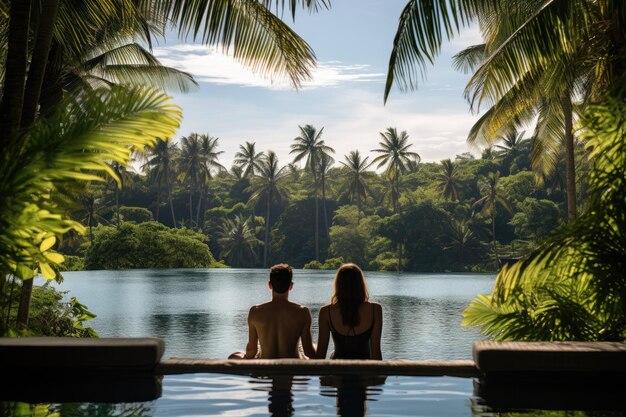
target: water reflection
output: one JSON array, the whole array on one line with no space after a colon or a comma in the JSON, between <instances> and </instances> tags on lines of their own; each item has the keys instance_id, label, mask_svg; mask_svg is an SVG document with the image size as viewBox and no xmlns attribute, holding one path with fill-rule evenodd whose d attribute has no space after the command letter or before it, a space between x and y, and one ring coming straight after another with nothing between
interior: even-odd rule
<instances>
[{"instance_id":1,"label":"water reflection","mask_svg":"<svg viewBox=\"0 0 626 417\"><path fill-rule=\"evenodd\" d=\"M268 410L270 416L277 417L293 416L295 411L294 404L294 390L306 391L310 378L306 377L289 375L276 375L271 377L258 376L249 382L254 386L253 390L267 392L268 404Z\"/></svg>"},{"instance_id":2,"label":"water reflection","mask_svg":"<svg viewBox=\"0 0 626 417\"><path fill-rule=\"evenodd\" d=\"M376 401L375 397L383 393L382 387L386 380L386 376L367 376L344 375L340 376L320 376L321 396L336 397L337 415L347 417L362 417L366 415L367 407L367 401Z\"/></svg>"}]
</instances>

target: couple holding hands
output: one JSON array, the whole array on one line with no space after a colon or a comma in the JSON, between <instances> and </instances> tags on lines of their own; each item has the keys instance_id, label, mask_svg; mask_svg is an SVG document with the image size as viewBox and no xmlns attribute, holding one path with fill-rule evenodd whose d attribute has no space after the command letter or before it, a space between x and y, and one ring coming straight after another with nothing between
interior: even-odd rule
<instances>
[{"instance_id":1,"label":"couple holding hands","mask_svg":"<svg viewBox=\"0 0 626 417\"><path fill-rule=\"evenodd\" d=\"M382 328L382 308L380 304L368 302L369 296L363 272L357 265L349 263L341 266L335 274L334 291L331 302L320 309L319 316L319 336L316 348L312 341L311 327L312 317L308 308L300 304L289 301L288 296L293 286L293 272L290 266L283 264L274 265L270 271L269 287L272 292L272 301L251 307L248 317L249 336L246 351L233 353L228 359L245 359L260 358L265 359L286 358L325 359L331 335L335 348L330 358L337 359L382 359L380 344ZM299 343L300 341L304 356L300 352Z\"/></svg>"}]
</instances>

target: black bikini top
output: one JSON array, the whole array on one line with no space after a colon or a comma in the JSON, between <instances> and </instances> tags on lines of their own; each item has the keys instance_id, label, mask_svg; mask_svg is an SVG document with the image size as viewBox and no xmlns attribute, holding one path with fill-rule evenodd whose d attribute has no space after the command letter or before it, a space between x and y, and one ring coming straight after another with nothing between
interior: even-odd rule
<instances>
[{"instance_id":1,"label":"black bikini top","mask_svg":"<svg viewBox=\"0 0 626 417\"><path fill-rule=\"evenodd\" d=\"M333 359L371 359L371 346L370 341L374 323L374 314L372 314L372 322L369 328L360 334L344 335L338 332L335 328L332 322L332 316L329 309L329 322L331 333L335 347L335 350L332 356ZM354 328L351 328L352 332L354 332ZM372 313L374 308L372 304Z\"/></svg>"}]
</instances>

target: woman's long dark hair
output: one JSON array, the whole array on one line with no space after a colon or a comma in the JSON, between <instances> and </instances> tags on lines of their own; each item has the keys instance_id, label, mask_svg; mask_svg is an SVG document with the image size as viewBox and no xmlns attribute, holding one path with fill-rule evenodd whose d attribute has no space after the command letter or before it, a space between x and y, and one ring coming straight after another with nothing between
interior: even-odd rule
<instances>
[{"instance_id":1,"label":"woman's long dark hair","mask_svg":"<svg viewBox=\"0 0 626 417\"><path fill-rule=\"evenodd\" d=\"M331 299L331 304L339 304L343 324L352 327L356 327L360 323L359 310L359 306L368 300L369 296L363 272L356 264L350 263L342 265L336 272L334 283L334 293Z\"/></svg>"}]
</instances>

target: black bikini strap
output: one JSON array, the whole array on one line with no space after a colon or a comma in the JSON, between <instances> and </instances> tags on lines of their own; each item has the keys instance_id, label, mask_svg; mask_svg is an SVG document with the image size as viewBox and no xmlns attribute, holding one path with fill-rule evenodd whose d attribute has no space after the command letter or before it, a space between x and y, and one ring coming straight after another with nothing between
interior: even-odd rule
<instances>
[{"instance_id":1,"label":"black bikini strap","mask_svg":"<svg viewBox=\"0 0 626 417\"><path fill-rule=\"evenodd\" d=\"M337 333L336 329L335 329L333 324L332 321L331 307L329 306L328 310L329 322L331 330L332 331L336 333Z\"/></svg>"}]
</instances>

